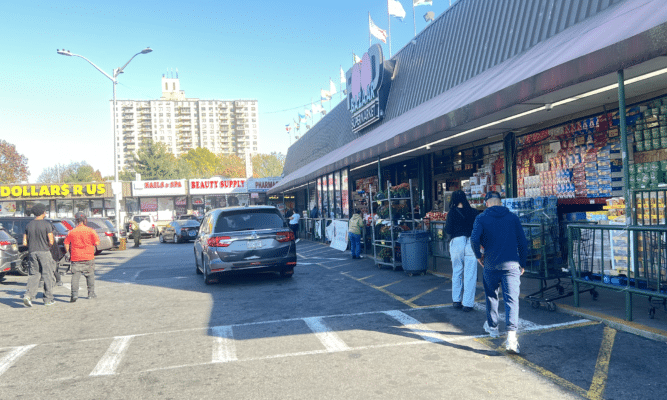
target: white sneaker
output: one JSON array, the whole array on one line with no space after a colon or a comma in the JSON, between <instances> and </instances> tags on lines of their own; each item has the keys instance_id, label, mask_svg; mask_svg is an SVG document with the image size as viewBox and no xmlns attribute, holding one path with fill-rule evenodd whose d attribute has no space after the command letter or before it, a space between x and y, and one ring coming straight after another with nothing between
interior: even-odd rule
<instances>
[{"instance_id":1,"label":"white sneaker","mask_svg":"<svg viewBox=\"0 0 667 400\"><path fill-rule=\"evenodd\" d=\"M488 321L485 321L483 327L486 332L489 333L492 338L498 338L499 336L499 331L497 327L493 328L492 328L488 325Z\"/></svg>"},{"instance_id":2,"label":"white sneaker","mask_svg":"<svg viewBox=\"0 0 667 400\"><path fill-rule=\"evenodd\" d=\"M300 240L301 239L297 239L296 238L295 243L298 243Z\"/></svg>"},{"instance_id":3,"label":"white sneaker","mask_svg":"<svg viewBox=\"0 0 667 400\"><path fill-rule=\"evenodd\" d=\"M516 331L510 331L509 330L507 339L505 343L505 347L507 351L511 353L518 354L520 353L520 346L519 348L518 340L516 335Z\"/></svg>"}]
</instances>

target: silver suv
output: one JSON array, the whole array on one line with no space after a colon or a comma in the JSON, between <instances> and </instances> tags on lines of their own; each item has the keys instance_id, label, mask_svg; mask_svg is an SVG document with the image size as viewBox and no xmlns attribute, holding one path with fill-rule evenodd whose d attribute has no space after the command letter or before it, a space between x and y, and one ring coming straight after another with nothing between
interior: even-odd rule
<instances>
[{"instance_id":1,"label":"silver suv","mask_svg":"<svg viewBox=\"0 0 667 400\"><path fill-rule=\"evenodd\" d=\"M279 210L272 206L248 206L244 207L231 207L211 210L205 215L194 245L196 273L204 275L205 283L210 284L216 282L220 276L242 271L269 271L278 272L285 277L292 277L297 259L294 235Z\"/></svg>"}]
</instances>

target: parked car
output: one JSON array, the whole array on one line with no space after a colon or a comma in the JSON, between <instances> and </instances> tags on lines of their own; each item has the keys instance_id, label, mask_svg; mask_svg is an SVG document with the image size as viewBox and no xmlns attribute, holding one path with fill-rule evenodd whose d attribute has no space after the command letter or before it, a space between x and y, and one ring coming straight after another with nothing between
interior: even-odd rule
<instances>
[{"instance_id":1,"label":"parked car","mask_svg":"<svg viewBox=\"0 0 667 400\"><path fill-rule=\"evenodd\" d=\"M29 259L27 246L23 246L23 237L27 224L35 218L31 217L25 217L3 216L0 219L0 227L5 229L9 235L13 237L17 242L21 263L16 266L15 273L23 276L28 275L29 269Z\"/></svg>"},{"instance_id":2,"label":"parked car","mask_svg":"<svg viewBox=\"0 0 667 400\"><path fill-rule=\"evenodd\" d=\"M98 220L101 218L88 218L86 225L87 226L95 231L100 239L100 243L97 247L95 253L97 255L101 254L103 251L112 249L114 247L113 236L113 232L110 232L106 224Z\"/></svg>"},{"instance_id":3,"label":"parked car","mask_svg":"<svg viewBox=\"0 0 667 400\"><path fill-rule=\"evenodd\" d=\"M21 258L16 239L11 236L6 230L0 228L0 281L4 280L4 275L15 270L21 264Z\"/></svg>"},{"instance_id":4,"label":"parked car","mask_svg":"<svg viewBox=\"0 0 667 400\"><path fill-rule=\"evenodd\" d=\"M194 241L199 231L200 225L199 221L190 219L178 220L171 222L160 231L159 238L160 242L163 243L168 241L175 243L191 241Z\"/></svg>"},{"instance_id":5,"label":"parked car","mask_svg":"<svg viewBox=\"0 0 667 400\"><path fill-rule=\"evenodd\" d=\"M112 248L118 248L120 244L119 236L115 227L112 222L105 218L97 217L88 218L88 222L92 222L102 227L106 227L106 231L104 232L105 236L110 237L112 244ZM102 239L100 236L100 240L102 243Z\"/></svg>"},{"instance_id":6,"label":"parked car","mask_svg":"<svg viewBox=\"0 0 667 400\"><path fill-rule=\"evenodd\" d=\"M151 237L157 237L158 233L157 221L155 216L151 214L138 214L140 215L135 215L130 218L130 221L138 222L142 237L146 236ZM127 233L132 231L129 221L126 225Z\"/></svg>"},{"instance_id":7,"label":"parked car","mask_svg":"<svg viewBox=\"0 0 667 400\"><path fill-rule=\"evenodd\" d=\"M259 272L269 271L278 272L285 277L291 277L297 264L295 238L287 222L274 206L244 206L215 209L206 213L198 235L194 243L194 254L197 274L203 274L206 285L217 281L219 276L241 271L254 271Z\"/></svg>"}]
</instances>

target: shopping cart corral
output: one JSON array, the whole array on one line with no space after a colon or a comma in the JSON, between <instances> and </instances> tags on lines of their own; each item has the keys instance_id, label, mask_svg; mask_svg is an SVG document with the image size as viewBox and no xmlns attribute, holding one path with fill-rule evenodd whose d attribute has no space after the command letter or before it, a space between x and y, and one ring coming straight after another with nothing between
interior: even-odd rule
<instances>
[{"instance_id":1,"label":"shopping cart corral","mask_svg":"<svg viewBox=\"0 0 667 400\"><path fill-rule=\"evenodd\" d=\"M522 223L528 244L529 249L525 271L523 277L529 279L535 279L539 281L539 290L526 296L525 300L529 302L534 309L543 306L550 311L555 311L557 307L554 301L572 296L576 293L590 292L594 300L599 296L593 285L575 285L569 269L561 257L557 257L556 252L558 240L558 226L546 217L541 223ZM591 243L590 238L585 235L575 239L576 243L585 248Z\"/></svg>"},{"instance_id":2,"label":"shopping cart corral","mask_svg":"<svg viewBox=\"0 0 667 400\"><path fill-rule=\"evenodd\" d=\"M568 251L574 286L574 305L579 308L579 298L577 289L583 286L591 286L613 290L625 293L626 320L632 320L632 295L639 295L648 298L648 314L653 319L658 305L667 311L667 274L666 265L667 245L665 241L667 236L667 226L663 225L656 226L622 225L599 225L569 224L568 229ZM590 246L592 257L581 253L574 238L590 235Z\"/></svg>"}]
</instances>

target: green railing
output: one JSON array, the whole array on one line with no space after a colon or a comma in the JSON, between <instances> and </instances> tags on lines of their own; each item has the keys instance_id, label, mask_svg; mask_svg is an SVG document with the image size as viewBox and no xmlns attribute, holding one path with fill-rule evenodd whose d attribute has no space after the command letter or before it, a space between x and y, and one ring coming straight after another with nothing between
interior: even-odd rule
<instances>
[{"instance_id":1,"label":"green railing","mask_svg":"<svg viewBox=\"0 0 667 400\"><path fill-rule=\"evenodd\" d=\"M625 302L626 320L632 320L632 295L638 295L649 298L667 299L667 275L666 271L667 241L667 225L644 226L634 225L593 225L575 224L568 224L568 259L572 274L574 289L574 305L579 308L579 294L578 285L585 284L625 293Z\"/></svg>"}]
</instances>

